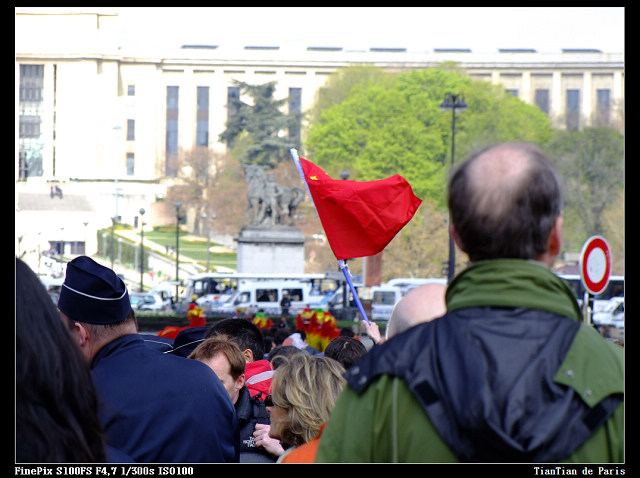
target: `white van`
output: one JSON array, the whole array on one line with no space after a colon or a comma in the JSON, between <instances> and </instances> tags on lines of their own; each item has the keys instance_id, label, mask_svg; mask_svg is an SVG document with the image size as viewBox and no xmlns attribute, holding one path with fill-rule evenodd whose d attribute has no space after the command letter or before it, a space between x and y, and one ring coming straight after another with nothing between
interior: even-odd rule
<instances>
[{"instance_id":1,"label":"white van","mask_svg":"<svg viewBox=\"0 0 640 478\"><path fill-rule=\"evenodd\" d=\"M245 313L251 315L261 311L268 315L277 315L281 314L280 302L286 292L291 300L289 315L295 315L311 304L310 284L292 280L283 280L279 281L263 280L253 282L244 282L236 293L224 303L212 308L211 312L215 314L232 315L238 309L243 309Z\"/></svg>"},{"instance_id":2,"label":"white van","mask_svg":"<svg viewBox=\"0 0 640 478\"><path fill-rule=\"evenodd\" d=\"M420 285L430 283L439 283L445 285L447 284L447 280L443 278L404 278L400 279L393 279L382 285L372 287L372 321L387 322L391 316L393 309L398 301L410 290Z\"/></svg>"}]
</instances>

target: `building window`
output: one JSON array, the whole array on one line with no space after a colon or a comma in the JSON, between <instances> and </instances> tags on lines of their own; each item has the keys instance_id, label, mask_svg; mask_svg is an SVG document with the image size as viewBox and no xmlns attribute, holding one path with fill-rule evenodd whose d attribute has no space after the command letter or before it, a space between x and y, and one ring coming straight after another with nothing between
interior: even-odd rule
<instances>
[{"instance_id":1,"label":"building window","mask_svg":"<svg viewBox=\"0 0 640 478\"><path fill-rule=\"evenodd\" d=\"M21 102L41 102L44 76L44 65L20 65L20 85L19 89Z\"/></svg>"},{"instance_id":2,"label":"building window","mask_svg":"<svg viewBox=\"0 0 640 478\"><path fill-rule=\"evenodd\" d=\"M295 123L290 126L289 131L289 136L298 146L300 143L301 119L302 106L301 103L301 88L289 88L289 97L288 102L289 110L289 114L297 116Z\"/></svg>"},{"instance_id":3,"label":"building window","mask_svg":"<svg viewBox=\"0 0 640 478\"><path fill-rule=\"evenodd\" d=\"M209 87L197 87L197 110L209 110Z\"/></svg>"},{"instance_id":4,"label":"building window","mask_svg":"<svg viewBox=\"0 0 640 478\"><path fill-rule=\"evenodd\" d=\"M596 106L597 124L600 125L608 125L610 122L610 113L611 109L610 94L610 89L596 89L597 102Z\"/></svg>"},{"instance_id":5,"label":"building window","mask_svg":"<svg viewBox=\"0 0 640 478\"><path fill-rule=\"evenodd\" d=\"M167 86L167 110L178 110L179 90L179 86Z\"/></svg>"},{"instance_id":6,"label":"building window","mask_svg":"<svg viewBox=\"0 0 640 478\"><path fill-rule=\"evenodd\" d=\"M209 133L209 87L197 87L197 96L196 129L196 147L208 147Z\"/></svg>"},{"instance_id":7,"label":"building window","mask_svg":"<svg viewBox=\"0 0 640 478\"><path fill-rule=\"evenodd\" d=\"M517 98L518 96L519 90L517 89L506 89L506 92Z\"/></svg>"},{"instance_id":8,"label":"building window","mask_svg":"<svg viewBox=\"0 0 640 478\"><path fill-rule=\"evenodd\" d=\"M43 105L44 65L27 65L21 64L19 68L20 73L19 82L19 128L18 135L19 141L18 164L19 179L43 175L43 161L42 150L44 146L42 141L41 120L44 112Z\"/></svg>"},{"instance_id":9,"label":"building window","mask_svg":"<svg viewBox=\"0 0 640 478\"><path fill-rule=\"evenodd\" d=\"M580 105L580 89L567 89L566 94L566 126L569 131L575 131L579 129Z\"/></svg>"},{"instance_id":10,"label":"building window","mask_svg":"<svg viewBox=\"0 0 640 478\"><path fill-rule=\"evenodd\" d=\"M165 173L167 176L174 177L177 175L178 166L177 162L178 144L178 110L179 86L167 86L166 99L166 156Z\"/></svg>"},{"instance_id":11,"label":"building window","mask_svg":"<svg viewBox=\"0 0 640 478\"><path fill-rule=\"evenodd\" d=\"M40 127L41 121L40 116L36 115L20 115L19 120L19 138L39 138L41 133L40 132Z\"/></svg>"},{"instance_id":12,"label":"building window","mask_svg":"<svg viewBox=\"0 0 640 478\"><path fill-rule=\"evenodd\" d=\"M549 89L535 89L535 103L541 111L548 115L550 110L549 107Z\"/></svg>"},{"instance_id":13,"label":"building window","mask_svg":"<svg viewBox=\"0 0 640 478\"><path fill-rule=\"evenodd\" d=\"M133 119L128 119L127 122L127 141L134 141L135 139L135 120Z\"/></svg>"},{"instance_id":14,"label":"building window","mask_svg":"<svg viewBox=\"0 0 640 478\"><path fill-rule=\"evenodd\" d=\"M131 176L134 175L135 160L135 156L134 153L127 153L126 158L126 165L127 175Z\"/></svg>"},{"instance_id":15,"label":"building window","mask_svg":"<svg viewBox=\"0 0 640 478\"><path fill-rule=\"evenodd\" d=\"M135 85L128 85L127 94L129 96L135 96Z\"/></svg>"}]
</instances>

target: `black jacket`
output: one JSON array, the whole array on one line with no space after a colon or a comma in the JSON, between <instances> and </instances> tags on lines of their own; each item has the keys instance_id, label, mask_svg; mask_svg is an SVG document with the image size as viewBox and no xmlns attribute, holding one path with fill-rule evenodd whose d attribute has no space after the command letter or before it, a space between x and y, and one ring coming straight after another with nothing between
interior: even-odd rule
<instances>
[{"instance_id":1,"label":"black jacket","mask_svg":"<svg viewBox=\"0 0 640 478\"><path fill-rule=\"evenodd\" d=\"M264 401L260 399L258 395L251 397L248 389L245 385L241 390L235 406L239 424L240 444L240 463L249 463L275 462L277 457L268 453L261 447L256 447L253 435L256 424L270 424L270 417L266 409Z\"/></svg>"}]
</instances>

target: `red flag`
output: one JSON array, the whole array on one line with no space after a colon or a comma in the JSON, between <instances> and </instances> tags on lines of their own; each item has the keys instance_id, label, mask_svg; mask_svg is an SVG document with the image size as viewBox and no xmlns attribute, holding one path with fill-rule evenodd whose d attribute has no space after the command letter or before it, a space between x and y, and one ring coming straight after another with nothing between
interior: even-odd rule
<instances>
[{"instance_id":1,"label":"red flag","mask_svg":"<svg viewBox=\"0 0 640 478\"><path fill-rule=\"evenodd\" d=\"M304 173L304 177L331 247L338 260L375 255L382 250L411 219L422 201L414 195L410 185L401 175L395 175L384 180L372 181L334 180L319 167L303 158L299 158Z\"/></svg>"}]
</instances>

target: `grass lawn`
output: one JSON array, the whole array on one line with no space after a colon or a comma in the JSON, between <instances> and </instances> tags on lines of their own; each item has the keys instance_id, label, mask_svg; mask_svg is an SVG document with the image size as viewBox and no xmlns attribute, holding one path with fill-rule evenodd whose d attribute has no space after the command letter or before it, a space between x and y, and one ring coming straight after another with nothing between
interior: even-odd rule
<instances>
[{"instance_id":1,"label":"grass lawn","mask_svg":"<svg viewBox=\"0 0 640 478\"><path fill-rule=\"evenodd\" d=\"M194 236L184 231L180 231L179 252L181 256L185 256L198 262L206 266L207 256L207 242L205 238ZM176 242L176 237L175 230L157 230L145 232L144 237L144 241L148 240L162 246L167 246L170 248L175 248ZM235 252L209 252L210 267L220 266L235 269L237 265L237 256ZM211 241L210 247L220 246L221 245Z\"/></svg>"}]
</instances>

